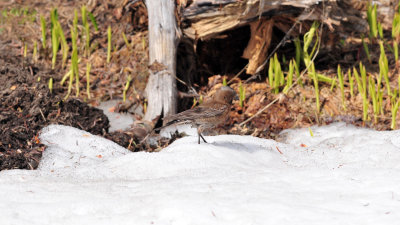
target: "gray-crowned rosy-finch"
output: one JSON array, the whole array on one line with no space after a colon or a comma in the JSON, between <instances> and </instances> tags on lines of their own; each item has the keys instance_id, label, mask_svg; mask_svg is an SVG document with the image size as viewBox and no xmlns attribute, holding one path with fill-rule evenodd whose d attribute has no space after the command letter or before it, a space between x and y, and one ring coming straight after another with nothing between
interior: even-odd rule
<instances>
[{"instance_id":1,"label":"gray-crowned rosy-finch","mask_svg":"<svg viewBox=\"0 0 400 225\"><path fill-rule=\"evenodd\" d=\"M200 144L200 136L203 141L207 143L207 142L202 135L203 131L214 128L225 121L229 114L233 100L237 98L236 92L231 88L227 86L222 86L214 95L211 99L196 107L176 114L165 117L164 120L168 122L162 127L165 127L174 124L190 124L197 129L198 137L198 144Z\"/></svg>"}]
</instances>

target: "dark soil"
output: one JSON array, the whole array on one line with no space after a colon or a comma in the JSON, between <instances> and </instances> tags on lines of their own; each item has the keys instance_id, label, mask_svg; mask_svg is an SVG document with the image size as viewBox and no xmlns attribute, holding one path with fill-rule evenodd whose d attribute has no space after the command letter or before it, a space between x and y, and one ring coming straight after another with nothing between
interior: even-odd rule
<instances>
[{"instance_id":1,"label":"dark soil","mask_svg":"<svg viewBox=\"0 0 400 225\"><path fill-rule=\"evenodd\" d=\"M0 82L3 87L0 93L0 170L9 169L35 169L38 165L44 147L40 142L38 138L39 132L42 128L50 124L60 124L72 126L89 132L95 134L101 135L107 133L109 126L109 121L102 111L76 99L69 99L66 101L62 101L62 95L58 95L60 90L54 90L51 94L45 81L45 77L51 75L51 70L47 70L42 67L33 64L16 55L9 51L0 51ZM41 77L40 81L37 80Z\"/></svg>"}]
</instances>

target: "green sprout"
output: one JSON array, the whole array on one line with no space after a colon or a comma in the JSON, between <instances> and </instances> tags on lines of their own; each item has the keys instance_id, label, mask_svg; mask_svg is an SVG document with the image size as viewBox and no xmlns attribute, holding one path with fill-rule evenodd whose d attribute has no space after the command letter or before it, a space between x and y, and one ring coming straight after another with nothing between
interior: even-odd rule
<instances>
[{"instance_id":1,"label":"green sprout","mask_svg":"<svg viewBox=\"0 0 400 225\"><path fill-rule=\"evenodd\" d=\"M311 61L311 60L313 57L319 42L319 40L318 33L316 32L319 25L319 23L315 21L312 25L309 31L304 35L303 40L304 38L303 54L304 62L307 68L308 66L309 68ZM316 36L316 39L312 50L310 54L308 51L308 47L309 48L311 44L314 39L314 36Z\"/></svg>"},{"instance_id":2,"label":"green sprout","mask_svg":"<svg viewBox=\"0 0 400 225\"><path fill-rule=\"evenodd\" d=\"M241 81L239 84L239 106L242 107L243 107L244 104L243 104L245 100L245 89Z\"/></svg>"},{"instance_id":3,"label":"green sprout","mask_svg":"<svg viewBox=\"0 0 400 225\"><path fill-rule=\"evenodd\" d=\"M367 56L369 62L372 63L371 58L369 51L368 45L365 41L364 39L364 35L362 34L361 33L362 45L363 43L364 50Z\"/></svg>"},{"instance_id":4,"label":"green sprout","mask_svg":"<svg viewBox=\"0 0 400 225\"><path fill-rule=\"evenodd\" d=\"M98 25L94 16L91 12L88 12L89 17L95 29L95 31L96 31L100 30L98 29Z\"/></svg>"},{"instance_id":5,"label":"green sprout","mask_svg":"<svg viewBox=\"0 0 400 225\"><path fill-rule=\"evenodd\" d=\"M289 65L289 69L287 79L286 85L283 91L284 94L287 94L289 90L293 83L293 77L294 69L296 62L294 60L290 60Z\"/></svg>"},{"instance_id":6,"label":"green sprout","mask_svg":"<svg viewBox=\"0 0 400 225\"><path fill-rule=\"evenodd\" d=\"M353 99L354 96L354 82L353 77L351 73L351 69L349 68L347 73L348 75L350 90L350 94Z\"/></svg>"},{"instance_id":7,"label":"green sprout","mask_svg":"<svg viewBox=\"0 0 400 225\"><path fill-rule=\"evenodd\" d=\"M26 58L27 54L27 45L25 42L24 46L24 50L23 57Z\"/></svg>"},{"instance_id":8,"label":"green sprout","mask_svg":"<svg viewBox=\"0 0 400 225\"><path fill-rule=\"evenodd\" d=\"M227 86L227 81L225 75L223 78L222 84L223 86Z\"/></svg>"},{"instance_id":9,"label":"green sprout","mask_svg":"<svg viewBox=\"0 0 400 225\"><path fill-rule=\"evenodd\" d=\"M303 87L303 82L301 77L300 76L300 72L299 68L297 64L297 61L294 65L294 67L296 75L296 79L298 80L298 84L302 87Z\"/></svg>"},{"instance_id":10,"label":"green sprout","mask_svg":"<svg viewBox=\"0 0 400 225\"><path fill-rule=\"evenodd\" d=\"M377 16L377 4L371 5L373 4L369 4L368 6L367 13L367 18L370 30L370 38L377 38L378 33Z\"/></svg>"},{"instance_id":11,"label":"green sprout","mask_svg":"<svg viewBox=\"0 0 400 225\"><path fill-rule=\"evenodd\" d=\"M302 52L300 40L298 37L295 40L294 38L295 50L296 54L295 58L296 60L296 64L297 68L300 68L301 56Z\"/></svg>"},{"instance_id":12,"label":"green sprout","mask_svg":"<svg viewBox=\"0 0 400 225\"><path fill-rule=\"evenodd\" d=\"M110 63L111 55L111 50L112 46L111 41L112 36L111 31L111 26L108 26L107 35L108 33L107 37L108 35L108 42L107 57L107 63Z\"/></svg>"},{"instance_id":13,"label":"green sprout","mask_svg":"<svg viewBox=\"0 0 400 225\"><path fill-rule=\"evenodd\" d=\"M280 63L278 59L277 54L275 54L274 57L271 57L269 67L268 74L268 78L270 86L274 93L277 94L279 93L279 87L284 84L284 78Z\"/></svg>"},{"instance_id":14,"label":"green sprout","mask_svg":"<svg viewBox=\"0 0 400 225\"><path fill-rule=\"evenodd\" d=\"M86 6L82 6L81 9L82 23L85 30L85 51L87 58L90 54L90 34L89 23L87 21L87 13Z\"/></svg>"},{"instance_id":15,"label":"green sprout","mask_svg":"<svg viewBox=\"0 0 400 225\"><path fill-rule=\"evenodd\" d=\"M309 132L311 137L314 137L313 131L312 131L311 127L307 127L309 128Z\"/></svg>"},{"instance_id":16,"label":"green sprout","mask_svg":"<svg viewBox=\"0 0 400 225\"><path fill-rule=\"evenodd\" d=\"M62 86L66 80L68 78L69 78L72 72L72 70L68 70L68 71L63 77L60 82L61 87Z\"/></svg>"},{"instance_id":17,"label":"green sprout","mask_svg":"<svg viewBox=\"0 0 400 225\"><path fill-rule=\"evenodd\" d=\"M340 88L341 92L342 101L343 107L345 111L347 110L345 100L344 86L344 82L343 75L339 64L337 70L337 71L339 83Z\"/></svg>"},{"instance_id":18,"label":"green sprout","mask_svg":"<svg viewBox=\"0 0 400 225\"><path fill-rule=\"evenodd\" d=\"M400 14L398 13L396 13L393 19L392 26L392 34L393 46L395 58L396 63L397 62L399 57L398 50L398 44L400 37ZM400 0L399 3L400 5ZM400 10L400 7L399 8Z\"/></svg>"},{"instance_id":19,"label":"green sprout","mask_svg":"<svg viewBox=\"0 0 400 225\"><path fill-rule=\"evenodd\" d=\"M391 94L390 83L388 74L389 70L388 64L388 60L386 56L383 44L383 40L379 42L380 46L380 51L381 51L379 60L379 64L380 76L384 75L383 76L383 77L386 83L386 88L389 96L391 96Z\"/></svg>"},{"instance_id":20,"label":"green sprout","mask_svg":"<svg viewBox=\"0 0 400 225\"><path fill-rule=\"evenodd\" d=\"M377 120L379 112L379 105L378 96L376 92L375 86L375 82L373 78L370 75L369 77L369 94L372 100L373 111L374 115L374 123L377 123Z\"/></svg>"},{"instance_id":21,"label":"green sprout","mask_svg":"<svg viewBox=\"0 0 400 225\"><path fill-rule=\"evenodd\" d=\"M32 56L34 61L37 61L37 42L35 39L33 46L33 56Z\"/></svg>"},{"instance_id":22,"label":"green sprout","mask_svg":"<svg viewBox=\"0 0 400 225\"><path fill-rule=\"evenodd\" d=\"M315 71L315 66L313 61L312 60L310 65L311 69L311 74L310 74L313 80L315 92L316 100L316 108L318 114L320 111L320 106L319 91L319 87L317 75Z\"/></svg>"},{"instance_id":23,"label":"green sprout","mask_svg":"<svg viewBox=\"0 0 400 225\"><path fill-rule=\"evenodd\" d=\"M52 69L56 68L55 67L56 59L59 46L58 35L56 27L53 27L51 34L52 40L51 38L52 42Z\"/></svg>"},{"instance_id":24,"label":"green sprout","mask_svg":"<svg viewBox=\"0 0 400 225\"><path fill-rule=\"evenodd\" d=\"M358 87L358 91L361 95L363 100L363 121L367 121L368 117L368 102L366 90L365 85L366 87L366 73L363 74L361 79L360 80L360 76L356 68L353 67L353 74L356 80ZM362 64L360 64L360 67L362 67Z\"/></svg>"},{"instance_id":25,"label":"green sprout","mask_svg":"<svg viewBox=\"0 0 400 225\"><path fill-rule=\"evenodd\" d=\"M383 29L381 24L379 21L378 26L378 31L380 39L384 40L383 39L384 37L383 34Z\"/></svg>"},{"instance_id":26,"label":"green sprout","mask_svg":"<svg viewBox=\"0 0 400 225\"><path fill-rule=\"evenodd\" d=\"M126 100L126 94L130 86L130 83L132 79L130 75L129 75L127 79L127 81L123 90L123 102L127 101Z\"/></svg>"},{"instance_id":27,"label":"green sprout","mask_svg":"<svg viewBox=\"0 0 400 225\"><path fill-rule=\"evenodd\" d=\"M62 28L60 23L57 20L57 24L56 24L58 36L59 36L61 41L62 61L62 68L64 68L67 60L69 49L69 47L65 37L64 32Z\"/></svg>"},{"instance_id":28,"label":"green sprout","mask_svg":"<svg viewBox=\"0 0 400 225\"><path fill-rule=\"evenodd\" d=\"M400 100L398 100L394 103L392 103L391 112L392 114L391 129L395 129L396 127L396 120L398 109L400 104Z\"/></svg>"},{"instance_id":29,"label":"green sprout","mask_svg":"<svg viewBox=\"0 0 400 225\"><path fill-rule=\"evenodd\" d=\"M76 40L78 36L78 30L77 26L78 22L78 12L75 8L74 12L73 25L72 27L74 34ZM72 37L72 32L71 35Z\"/></svg>"},{"instance_id":30,"label":"green sprout","mask_svg":"<svg viewBox=\"0 0 400 225\"><path fill-rule=\"evenodd\" d=\"M88 99L91 99L90 90L90 76L91 66L90 62L87 62L86 71L86 77L87 85L86 90L87 88L87 93Z\"/></svg>"},{"instance_id":31,"label":"green sprout","mask_svg":"<svg viewBox=\"0 0 400 225\"><path fill-rule=\"evenodd\" d=\"M122 32L122 36L126 45L128 49L132 49L132 46L129 42L124 32Z\"/></svg>"},{"instance_id":32,"label":"green sprout","mask_svg":"<svg viewBox=\"0 0 400 225\"><path fill-rule=\"evenodd\" d=\"M40 17L41 24L42 38L42 43L43 49L46 49L46 22L43 16L41 14Z\"/></svg>"},{"instance_id":33,"label":"green sprout","mask_svg":"<svg viewBox=\"0 0 400 225\"><path fill-rule=\"evenodd\" d=\"M50 92L51 93L52 93L53 87L53 78L50 78L48 84Z\"/></svg>"},{"instance_id":34,"label":"green sprout","mask_svg":"<svg viewBox=\"0 0 400 225\"><path fill-rule=\"evenodd\" d=\"M333 90L336 85L336 78L335 78L332 83L330 89L331 93Z\"/></svg>"}]
</instances>

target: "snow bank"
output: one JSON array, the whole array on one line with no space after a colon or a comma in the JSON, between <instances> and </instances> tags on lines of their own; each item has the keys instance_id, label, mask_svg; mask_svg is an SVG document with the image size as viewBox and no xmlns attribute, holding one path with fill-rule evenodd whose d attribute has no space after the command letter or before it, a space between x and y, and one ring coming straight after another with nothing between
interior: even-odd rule
<instances>
[{"instance_id":1,"label":"snow bank","mask_svg":"<svg viewBox=\"0 0 400 225\"><path fill-rule=\"evenodd\" d=\"M346 224L396 224L400 219L400 131L380 132L348 126L341 122L329 126L312 128L315 137L310 137L309 129L289 130L282 132L280 143L274 141L245 136L224 135L205 138L210 143L197 145L197 137L188 137L180 139L159 153L132 153L112 142L71 127L53 125L44 129L40 137L42 142L48 146L38 170L34 171L13 170L0 172L0 224L180 224L184 225L195 224Z\"/></svg>"}]
</instances>

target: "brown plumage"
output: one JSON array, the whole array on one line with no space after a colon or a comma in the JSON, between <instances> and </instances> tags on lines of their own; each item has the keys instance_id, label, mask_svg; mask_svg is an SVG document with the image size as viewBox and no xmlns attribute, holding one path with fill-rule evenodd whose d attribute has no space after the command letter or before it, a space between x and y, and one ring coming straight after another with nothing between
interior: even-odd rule
<instances>
[{"instance_id":1,"label":"brown plumage","mask_svg":"<svg viewBox=\"0 0 400 225\"><path fill-rule=\"evenodd\" d=\"M231 107L232 102L237 96L236 92L232 88L224 86L217 91L211 99L196 107L182 112L174 115L171 115L163 119L168 122L164 127L174 124L191 124L192 126L197 128L198 138L198 144L200 144L200 136L203 141L207 143L207 142L202 135L203 131L214 128L225 121L229 114Z\"/></svg>"}]
</instances>

